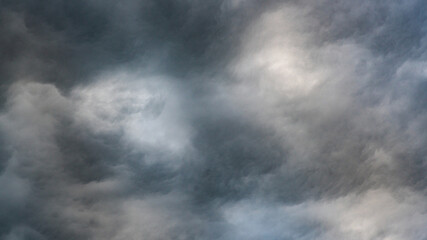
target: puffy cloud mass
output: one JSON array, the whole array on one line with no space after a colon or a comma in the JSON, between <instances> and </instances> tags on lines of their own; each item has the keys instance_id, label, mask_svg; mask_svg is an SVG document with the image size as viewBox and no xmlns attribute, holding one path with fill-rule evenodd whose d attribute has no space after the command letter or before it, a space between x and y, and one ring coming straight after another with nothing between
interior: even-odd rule
<instances>
[{"instance_id":1,"label":"puffy cloud mass","mask_svg":"<svg viewBox=\"0 0 427 240\"><path fill-rule=\"evenodd\" d=\"M11 240L100 239L123 240L191 240L280 239L427 240L427 13L427 4L422 0L384 1L305 0L301 1L205 0L50 1L5 0L0 5L0 239Z\"/></svg>"}]
</instances>

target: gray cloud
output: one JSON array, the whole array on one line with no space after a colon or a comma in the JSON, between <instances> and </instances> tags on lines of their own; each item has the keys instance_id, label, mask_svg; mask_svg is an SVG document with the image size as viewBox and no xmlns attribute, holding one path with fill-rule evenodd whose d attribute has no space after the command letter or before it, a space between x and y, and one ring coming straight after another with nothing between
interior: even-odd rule
<instances>
[{"instance_id":1,"label":"gray cloud","mask_svg":"<svg viewBox=\"0 0 427 240\"><path fill-rule=\"evenodd\" d=\"M224 239L395 239L423 239L427 238L426 171L427 116L424 105L426 85L426 5L421 1L361 2L337 1L263 1L241 0L219 1L28 1L2 1L0 15L0 68L2 109L0 115L0 238L9 240L22 239Z\"/></svg>"}]
</instances>

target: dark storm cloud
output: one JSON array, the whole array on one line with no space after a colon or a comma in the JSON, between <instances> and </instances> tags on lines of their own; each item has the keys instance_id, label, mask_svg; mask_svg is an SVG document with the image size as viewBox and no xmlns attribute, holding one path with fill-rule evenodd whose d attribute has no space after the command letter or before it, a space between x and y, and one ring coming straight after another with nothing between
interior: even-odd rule
<instances>
[{"instance_id":1,"label":"dark storm cloud","mask_svg":"<svg viewBox=\"0 0 427 240\"><path fill-rule=\"evenodd\" d=\"M1 1L0 24L0 67L2 106L0 117L0 189L0 239L24 239L319 239L426 239L426 139L425 83L426 79L426 4L421 1L261 1L241 0L219 1L26 1Z\"/></svg>"},{"instance_id":2,"label":"dark storm cloud","mask_svg":"<svg viewBox=\"0 0 427 240\"><path fill-rule=\"evenodd\" d=\"M213 66L221 67L233 49L234 38L229 36L242 30L247 23L251 13L258 11L257 9L246 8L242 11L228 8L226 3L219 1L163 1L51 1L2 1L2 73L7 75L3 77L9 84L12 78L36 77L41 80L69 87L115 65L130 64L137 68L152 68L183 76L190 75L196 71L208 70L215 71Z\"/></svg>"}]
</instances>

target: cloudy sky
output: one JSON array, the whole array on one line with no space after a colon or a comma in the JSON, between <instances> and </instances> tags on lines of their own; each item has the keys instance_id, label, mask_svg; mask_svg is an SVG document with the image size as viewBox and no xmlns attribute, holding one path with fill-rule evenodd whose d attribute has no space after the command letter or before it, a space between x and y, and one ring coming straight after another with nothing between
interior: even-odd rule
<instances>
[{"instance_id":1,"label":"cloudy sky","mask_svg":"<svg viewBox=\"0 0 427 240\"><path fill-rule=\"evenodd\" d=\"M356 1L346 0L69 0L0 0L0 240L338 240L427 240L427 3L423 0Z\"/></svg>"}]
</instances>

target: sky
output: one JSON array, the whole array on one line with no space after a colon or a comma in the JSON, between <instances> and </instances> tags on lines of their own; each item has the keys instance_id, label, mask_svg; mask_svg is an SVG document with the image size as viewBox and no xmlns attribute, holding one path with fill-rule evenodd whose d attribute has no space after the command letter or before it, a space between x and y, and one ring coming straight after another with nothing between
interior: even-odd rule
<instances>
[{"instance_id":1,"label":"sky","mask_svg":"<svg viewBox=\"0 0 427 240\"><path fill-rule=\"evenodd\" d=\"M0 240L337 240L427 240L427 3L422 0L356 1L342 0L100 0L0 0Z\"/></svg>"}]
</instances>

